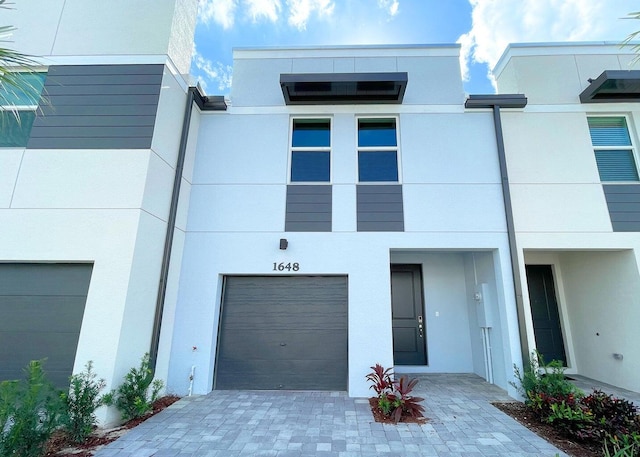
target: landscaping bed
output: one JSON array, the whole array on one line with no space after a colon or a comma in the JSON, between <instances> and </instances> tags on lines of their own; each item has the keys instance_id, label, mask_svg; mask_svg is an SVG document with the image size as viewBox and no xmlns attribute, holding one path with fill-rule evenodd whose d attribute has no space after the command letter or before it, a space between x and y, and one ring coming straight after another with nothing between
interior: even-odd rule
<instances>
[{"instance_id":1,"label":"landscaping bed","mask_svg":"<svg viewBox=\"0 0 640 457\"><path fill-rule=\"evenodd\" d=\"M602 447L599 445L569 438L561 433L555 428L552 425L540 422L533 415L530 409L523 402L507 402L503 403L493 403L494 406L517 421L567 454L573 457L603 457Z\"/></svg>"},{"instance_id":2,"label":"landscaping bed","mask_svg":"<svg viewBox=\"0 0 640 457\"><path fill-rule=\"evenodd\" d=\"M91 457L101 448L121 437L130 430L166 408L180 399L180 397L173 395L169 395L160 398L154 401L152 411L144 416L129 420L120 426L110 429L96 429L86 441L82 443L75 443L69 439L63 431L56 431L46 445L46 450L45 457L63 456L84 457Z\"/></svg>"}]
</instances>

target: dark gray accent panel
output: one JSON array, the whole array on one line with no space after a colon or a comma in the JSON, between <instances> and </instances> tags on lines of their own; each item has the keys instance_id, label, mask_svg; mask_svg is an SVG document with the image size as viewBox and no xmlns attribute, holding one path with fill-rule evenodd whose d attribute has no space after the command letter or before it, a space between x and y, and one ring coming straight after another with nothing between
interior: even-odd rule
<instances>
[{"instance_id":1,"label":"dark gray accent panel","mask_svg":"<svg viewBox=\"0 0 640 457\"><path fill-rule=\"evenodd\" d=\"M627 184L623 185L602 185L607 203L611 221L614 232L640 232L640 184Z\"/></svg>"},{"instance_id":2,"label":"dark gray accent panel","mask_svg":"<svg viewBox=\"0 0 640 457\"><path fill-rule=\"evenodd\" d=\"M348 299L347 278L343 276L274 276L270 277L225 277L224 291L215 376L215 389L224 390L228 389L343 390L347 390L348 356L347 305Z\"/></svg>"},{"instance_id":3,"label":"dark gray accent panel","mask_svg":"<svg viewBox=\"0 0 640 457\"><path fill-rule=\"evenodd\" d=\"M72 65L70 66L50 66L45 84L41 104L34 122L27 148L32 149L146 149L151 147L164 66L159 65Z\"/></svg>"},{"instance_id":4,"label":"dark gray accent panel","mask_svg":"<svg viewBox=\"0 0 640 457\"><path fill-rule=\"evenodd\" d=\"M49 378L60 388L68 387L68 379L72 372L92 269L91 264L0 264L0 347L0 381L10 379L18 379L23 377L23 370L29 361L46 358L45 369Z\"/></svg>"},{"instance_id":5,"label":"dark gray accent panel","mask_svg":"<svg viewBox=\"0 0 640 457\"><path fill-rule=\"evenodd\" d=\"M329 185L289 185L287 188L285 224L285 231L296 232L330 232L332 228L332 187Z\"/></svg>"},{"instance_id":6,"label":"dark gray accent panel","mask_svg":"<svg viewBox=\"0 0 640 457\"><path fill-rule=\"evenodd\" d=\"M404 222L402 185L357 185L357 231L404 231Z\"/></svg>"}]
</instances>

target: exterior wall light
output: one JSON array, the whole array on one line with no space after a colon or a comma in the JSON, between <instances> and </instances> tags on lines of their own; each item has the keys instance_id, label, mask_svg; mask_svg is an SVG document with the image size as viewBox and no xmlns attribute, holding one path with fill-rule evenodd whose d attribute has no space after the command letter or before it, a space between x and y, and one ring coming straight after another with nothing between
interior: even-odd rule
<instances>
[{"instance_id":1,"label":"exterior wall light","mask_svg":"<svg viewBox=\"0 0 640 457\"><path fill-rule=\"evenodd\" d=\"M283 238L284 239L280 239L279 245L279 249L282 250L286 250L288 246L288 240Z\"/></svg>"}]
</instances>

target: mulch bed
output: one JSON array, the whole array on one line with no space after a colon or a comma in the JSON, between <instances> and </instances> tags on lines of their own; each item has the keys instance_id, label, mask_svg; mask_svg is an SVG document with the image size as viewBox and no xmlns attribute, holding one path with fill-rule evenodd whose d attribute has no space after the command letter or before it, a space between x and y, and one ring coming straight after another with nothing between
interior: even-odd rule
<instances>
[{"instance_id":1,"label":"mulch bed","mask_svg":"<svg viewBox=\"0 0 640 457\"><path fill-rule=\"evenodd\" d=\"M391 417L384 415L378 406L378 398L376 397L369 398L369 402L371 409L375 422L394 424L396 423ZM399 422L402 423L411 423L424 424L428 422L429 418L422 417L402 416Z\"/></svg>"},{"instance_id":2,"label":"mulch bed","mask_svg":"<svg viewBox=\"0 0 640 457\"><path fill-rule=\"evenodd\" d=\"M567 454L574 457L603 457L602 447L598 444L573 440L559 433L552 425L539 422L525 405L520 402L508 402L504 403L491 403L497 408L517 421Z\"/></svg>"},{"instance_id":3,"label":"mulch bed","mask_svg":"<svg viewBox=\"0 0 640 457\"><path fill-rule=\"evenodd\" d=\"M60 431L55 432L47 444L45 457L63 456L82 457L92 457L98 449L114 441L123 435L128 431L166 408L180 399L180 397L172 395L168 395L158 399L152 404L153 410L145 416L131 420L118 427L107 430L97 429L93 433L84 443L74 443L68 439L64 432Z\"/></svg>"}]
</instances>

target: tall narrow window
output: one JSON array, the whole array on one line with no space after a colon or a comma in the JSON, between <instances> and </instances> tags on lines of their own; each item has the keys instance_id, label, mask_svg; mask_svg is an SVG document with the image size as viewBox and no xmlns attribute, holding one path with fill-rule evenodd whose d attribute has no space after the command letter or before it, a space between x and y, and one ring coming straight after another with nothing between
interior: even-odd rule
<instances>
[{"instance_id":1,"label":"tall narrow window","mask_svg":"<svg viewBox=\"0 0 640 457\"><path fill-rule=\"evenodd\" d=\"M291 153L291 169L290 182L330 182L330 119L293 119Z\"/></svg>"},{"instance_id":2,"label":"tall narrow window","mask_svg":"<svg viewBox=\"0 0 640 457\"><path fill-rule=\"evenodd\" d=\"M398 148L396 122L396 118L378 118L372 119L366 118L358 120L358 174L359 182L398 182Z\"/></svg>"},{"instance_id":3,"label":"tall narrow window","mask_svg":"<svg viewBox=\"0 0 640 457\"><path fill-rule=\"evenodd\" d=\"M588 117L589 130L601 181L606 182L637 182L639 179L633 146L627 125L626 118L622 116L615 117Z\"/></svg>"},{"instance_id":4,"label":"tall narrow window","mask_svg":"<svg viewBox=\"0 0 640 457\"><path fill-rule=\"evenodd\" d=\"M0 147L23 147L27 144L36 113L39 100L44 84L46 73L12 73L11 76L18 76L10 78L10 82L0 82Z\"/></svg>"}]
</instances>

